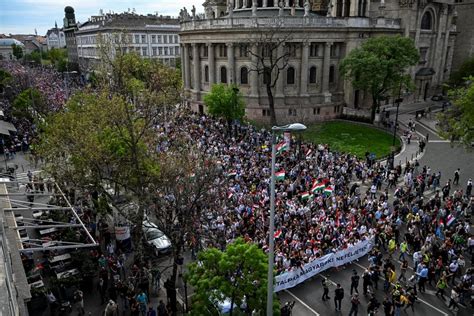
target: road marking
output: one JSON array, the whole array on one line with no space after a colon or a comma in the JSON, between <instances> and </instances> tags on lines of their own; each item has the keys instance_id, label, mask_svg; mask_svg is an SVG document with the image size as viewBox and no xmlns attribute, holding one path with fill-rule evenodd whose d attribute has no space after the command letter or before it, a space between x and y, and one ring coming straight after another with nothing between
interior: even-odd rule
<instances>
[{"instance_id":1,"label":"road marking","mask_svg":"<svg viewBox=\"0 0 474 316\"><path fill-rule=\"evenodd\" d=\"M320 314L318 313L313 309L309 306L302 300L295 295L289 291L287 290L283 290L291 296L296 300L302 305L315 315L318 316L320 316Z\"/></svg>"},{"instance_id":2,"label":"road marking","mask_svg":"<svg viewBox=\"0 0 474 316\"><path fill-rule=\"evenodd\" d=\"M450 143L450 141L448 140L432 140L428 141L428 143Z\"/></svg>"},{"instance_id":3,"label":"road marking","mask_svg":"<svg viewBox=\"0 0 474 316\"><path fill-rule=\"evenodd\" d=\"M417 296L417 300L425 304L435 310L441 313L442 315L447 316L448 316L448 313L445 312L431 304L423 300ZM354 263L354 264L363 269L365 270L368 268L366 268L361 265L357 263ZM385 280L385 278L383 277L379 277L383 280Z\"/></svg>"}]
</instances>

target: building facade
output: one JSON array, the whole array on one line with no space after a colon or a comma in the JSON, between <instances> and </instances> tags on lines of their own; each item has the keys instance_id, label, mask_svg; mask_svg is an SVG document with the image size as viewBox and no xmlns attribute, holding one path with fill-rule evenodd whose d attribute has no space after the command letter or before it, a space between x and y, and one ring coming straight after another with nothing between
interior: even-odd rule
<instances>
[{"instance_id":1,"label":"building facade","mask_svg":"<svg viewBox=\"0 0 474 316\"><path fill-rule=\"evenodd\" d=\"M457 34L454 52L453 65L452 64L453 71L458 70L464 61L469 58L474 56L474 0L455 0L456 10L456 17Z\"/></svg>"},{"instance_id":2,"label":"building facade","mask_svg":"<svg viewBox=\"0 0 474 316\"><path fill-rule=\"evenodd\" d=\"M72 7L68 6L64 8L65 13L65 17L63 21L63 30L65 37L66 46L68 54L68 61L72 68L78 68L78 63L77 46L75 33L78 27L78 25L76 22L74 10Z\"/></svg>"},{"instance_id":3,"label":"building facade","mask_svg":"<svg viewBox=\"0 0 474 316\"><path fill-rule=\"evenodd\" d=\"M345 56L369 37L400 34L412 38L421 55L419 64L410 71L417 87L408 99L414 101L426 99L440 88L441 83L449 76L455 36L455 27L452 23L454 7L445 0L402 0L389 2L364 0L299 1L287 0L280 2L269 0L209 0L204 3L205 17L197 16L193 8L191 16L185 10L181 12L181 25L182 67L186 97L196 111L205 111L203 97L214 83L236 83L246 98L246 114L249 119L268 123L270 115L264 75L258 72L258 54L270 36L276 41L285 40L272 55L274 59L284 55L289 56L286 67L270 75L277 78L273 91L276 115L279 123L294 121L310 122L333 118L342 113L343 107L358 109L370 106L370 94L353 89L349 82L342 80L339 71L339 65Z\"/></svg>"},{"instance_id":4,"label":"building facade","mask_svg":"<svg viewBox=\"0 0 474 316\"><path fill-rule=\"evenodd\" d=\"M48 30L46 35L47 49L49 50L53 48L62 48L66 47L66 42L65 35L62 28L58 28L56 23L54 28Z\"/></svg>"},{"instance_id":5,"label":"building facade","mask_svg":"<svg viewBox=\"0 0 474 316\"><path fill-rule=\"evenodd\" d=\"M0 38L0 55L2 60L15 60L16 58L13 54L13 46L11 45L16 45L20 47L24 50L25 50L25 45L21 42L15 39L11 38Z\"/></svg>"},{"instance_id":6,"label":"building facade","mask_svg":"<svg viewBox=\"0 0 474 316\"><path fill-rule=\"evenodd\" d=\"M134 13L126 12L127 13L115 14L111 13L98 16L91 17L88 22L83 23L75 33L76 37L78 57L80 69L87 72L93 69L101 55L101 43L107 46L113 46L110 53L114 55L114 49L121 49L123 53L135 52L144 58L160 59L165 65L176 66L176 61L180 55L179 32L180 28L178 19L154 15L138 15Z\"/></svg>"}]
</instances>

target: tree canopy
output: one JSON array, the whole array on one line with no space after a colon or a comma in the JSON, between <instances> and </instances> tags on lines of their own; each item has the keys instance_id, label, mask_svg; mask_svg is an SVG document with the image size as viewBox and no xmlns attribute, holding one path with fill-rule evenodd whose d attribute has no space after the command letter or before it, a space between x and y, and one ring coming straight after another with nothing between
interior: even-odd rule
<instances>
[{"instance_id":1,"label":"tree canopy","mask_svg":"<svg viewBox=\"0 0 474 316\"><path fill-rule=\"evenodd\" d=\"M474 76L470 76L468 79L468 84L463 87L454 88L449 91L449 95L454 105L445 112L439 115L439 124L442 135L452 140L459 140L462 145L466 146L466 148L471 148L474 141Z\"/></svg>"},{"instance_id":2,"label":"tree canopy","mask_svg":"<svg viewBox=\"0 0 474 316\"><path fill-rule=\"evenodd\" d=\"M216 116L221 117L225 119L229 122L233 120L242 120L245 114L245 106L241 92L238 89L236 85L214 84L212 87L210 92L204 97L204 101L207 107L210 114Z\"/></svg>"},{"instance_id":3,"label":"tree canopy","mask_svg":"<svg viewBox=\"0 0 474 316\"><path fill-rule=\"evenodd\" d=\"M16 59L20 59L22 58L24 53L23 54L23 49L20 45L12 44L12 48L13 52L12 52Z\"/></svg>"},{"instance_id":4,"label":"tree canopy","mask_svg":"<svg viewBox=\"0 0 474 316\"><path fill-rule=\"evenodd\" d=\"M267 277L267 257L262 250L258 248L255 244L245 242L242 238L238 238L237 240L227 246L224 252L214 248L208 249L199 253L197 262L193 263L189 266L189 272L187 276L191 285L194 287L195 291L193 296L192 315L215 315L219 309L219 302L227 300L231 303L231 307L238 307L246 305L249 311L256 311L259 315L265 311L266 305ZM276 299L274 310L275 315L279 313L278 302ZM231 310L230 316L235 311Z\"/></svg>"},{"instance_id":5,"label":"tree canopy","mask_svg":"<svg viewBox=\"0 0 474 316\"><path fill-rule=\"evenodd\" d=\"M47 110L47 106L43 96L40 91L34 88L28 88L20 93L14 100L12 104L13 111L12 113L15 117L20 118L25 118L31 121L35 119L39 116L43 116Z\"/></svg>"},{"instance_id":6,"label":"tree canopy","mask_svg":"<svg viewBox=\"0 0 474 316\"><path fill-rule=\"evenodd\" d=\"M12 78L11 74L8 72L2 69L0 69L0 91L3 91L4 87L11 82Z\"/></svg>"},{"instance_id":7,"label":"tree canopy","mask_svg":"<svg viewBox=\"0 0 474 316\"><path fill-rule=\"evenodd\" d=\"M464 61L461 65L458 70L451 73L449 81L449 85L456 87L456 86L460 86L464 85L466 81L470 76L474 76L474 56L471 56L471 57Z\"/></svg>"},{"instance_id":8,"label":"tree canopy","mask_svg":"<svg viewBox=\"0 0 474 316\"><path fill-rule=\"evenodd\" d=\"M411 77L407 72L408 67L415 65L419 59L419 54L412 39L400 36L382 36L369 39L358 48L351 51L341 63L341 73L346 79L350 80L354 88L368 91L372 97L372 107L371 116L373 121L376 110L379 106L382 99L389 93L393 91L398 91L400 87L405 89L413 86Z\"/></svg>"}]
</instances>

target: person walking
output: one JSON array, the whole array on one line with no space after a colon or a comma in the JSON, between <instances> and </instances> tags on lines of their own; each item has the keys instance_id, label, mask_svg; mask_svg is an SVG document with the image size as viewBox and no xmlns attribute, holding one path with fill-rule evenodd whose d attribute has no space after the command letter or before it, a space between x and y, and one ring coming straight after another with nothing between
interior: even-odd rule
<instances>
[{"instance_id":1,"label":"person walking","mask_svg":"<svg viewBox=\"0 0 474 316\"><path fill-rule=\"evenodd\" d=\"M83 292L79 289L78 289L74 292L74 296L73 294L75 308L76 308L80 316L85 315L84 304L83 296Z\"/></svg>"},{"instance_id":2,"label":"person walking","mask_svg":"<svg viewBox=\"0 0 474 316\"><path fill-rule=\"evenodd\" d=\"M420 292L425 292L425 284L428 278L428 270L427 266L423 264L420 273L418 274L419 278L418 283Z\"/></svg>"},{"instance_id":3,"label":"person walking","mask_svg":"<svg viewBox=\"0 0 474 316\"><path fill-rule=\"evenodd\" d=\"M453 185L459 185L460 173L460 168L458 168L454 173Z\"/></svg>"},{"instance_id":4,"label":"person walking","mask_svg":"<svg viewBox=\"0 0 474 316\"><path fill-rule=\"evenodd\" d=\"M457 287L453 287L451 291L450 301L448 307L449 309L454 311L459 309L458 307L459 297L459 293Z\"/></svg>"},{"instance_id":5,"label":"person walking","mask_svg":"<svg viewBox=\"0 0 474 316\"><path fill-rule=\"evenodd\" d=\"M399 260L405 260L405 256L407 256L408 250L408 244L405 239L400 245L400 251Z\"/></svg>"},{"instance_id":6,"label":"person walking","mask_svg":"<svg viewBox=\"0 0 474 316\"><path fill-rule=\"evenodd\" d=\"M146 316L157 316L157 312L154 310L152 306L149 306L149 308L147 312Z\"/></svg>"},{"instance_id":7,"label":"person walking","mask_svg":"<svg viewBox=\"0 0 474 316\"><path fill-rule=\"evenodd\" d=\"M367 296L368 288L372 286L372 282L371 277L369 270L366 269L363 274L363 294Z\"/></svg>"},{"instance_id":8,"label":"person walking","mask_svg":"<svg viewBox=\"0 0 474 316\"><path fill-rule=\"evenodd\" d=\"M335 294L334 298L335 306L336 311L341 311L341 304L342 300L344 297L344 289L340 286L342 285L338 283L334 294Z\"/></svg>"},{"instance_id":9,"label":"person walking","mask_svg":"<svg viewBox=\"0 0 474 316\"><path fill-rule=\"evenodd\" d=\"M350 316L355 315L353 316L357 316L358 312L358 308L360 304L359 295L360 294L356 293L352 296L351 301L351 309L349 315Z\"/></svg>"},{"instance_id":10,"label":"person walking","mask_svg":"<svg viewBox=\"0 0 474 316\"><path fill-rule=\"evenodd\" d=\"M327 278L323 277L322 284L324 293L323 291L323 293L322 300L325 301L330 299L329 294L328 296L329 290L329 282Z\"/></svg>"},{"instance_id":11,"label":"person walking","mask_svg":"<svg viewBox=\"0 0 474 316\"><path fill-rule=\"evenodd\" d=\"M467 183L466 190L466 196L468 199L471 195L473 183L472 184L472 179L469 179Z\"/></svg>"},{"instance_id":12,"label":"person walking","mask_svg":"<svg viewBox=\"0 0 474 316\"><path fill-rule=\"evenodd\" d=\"M350 295L352 295L354 290L358 295L358 288L360 277L357 273L357 272L354 268L353 273L353 275L351 277L351 284Z\"/></svg>"},{"instance_id":13,"label":"person walking","mask_svg":"<svg viewBox=\"0 0 474 316\"><path fill-rule=\"evenodd\" d=\"M164 300L160 300L157 310L158 312L158 316L166 316L170 315L168 313L168 309L167 311L166 306L163 301Z\"/></svg>"},{"instance_id":14,"label":"person walking","mask_svg":"<svg viewBox=\"0 0 474 316\"><path fill-rule=\"evenodd\" d=\"M402 280L406 282L407 278L406 279L406 274L408 267L408 261L404 258L401 265L400 271L400 275L398 279L398 281L402 281Z\"/></svg>"},{"instance_id":15,"label":"person walking","mask_svg":"<svg viewBox=\"0 0 474 316\"><path fill-rule=\"evenodd\" d=\"M437 289L436 296L441 295L441 297L443 300L443 301L445 300L444 293L445 290L447 286L447 282L445 277L443 274L438 281L436 285Z\"/></svg>"}]
</instances>

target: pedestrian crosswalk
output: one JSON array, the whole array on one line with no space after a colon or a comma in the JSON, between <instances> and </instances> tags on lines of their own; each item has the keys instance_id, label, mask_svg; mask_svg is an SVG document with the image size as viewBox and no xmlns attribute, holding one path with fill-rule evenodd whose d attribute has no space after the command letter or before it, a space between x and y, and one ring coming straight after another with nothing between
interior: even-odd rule
<instances>
[{"instance_id":1,"label":"pedestrian crosswalk","mask_svg":"<svg viewBox=\"0 0 474 316\"><path fill-rule=\"evenodd\" d=\"M17 173L15 177L16 181L25 181L29 180L28 177L28 172L24 172L20 173ZM43 171L41 170L32 170L31 173L33 175L37 175L41 173Z\"/></svg>"}]
</instances>

